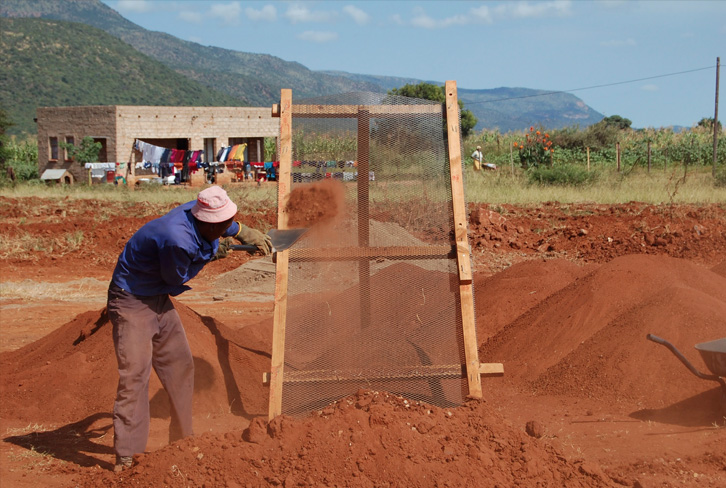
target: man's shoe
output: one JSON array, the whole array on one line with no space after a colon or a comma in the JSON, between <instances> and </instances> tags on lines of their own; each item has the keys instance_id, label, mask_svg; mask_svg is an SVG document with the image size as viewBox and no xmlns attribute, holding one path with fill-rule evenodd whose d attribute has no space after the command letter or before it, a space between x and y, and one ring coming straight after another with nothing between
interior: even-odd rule
<instances>
[{"instance_id":1,"label":"man's shoe","mask_svg":"<svg viewBox=\"0 0 726 488\"><path fill-rule=\"evenodd\" d=\"M118 473L123 471L126 469L131 467L133 462L133 456L117 456L116 461L114 468L114 472Z\"/></svg>"}]
</instances>

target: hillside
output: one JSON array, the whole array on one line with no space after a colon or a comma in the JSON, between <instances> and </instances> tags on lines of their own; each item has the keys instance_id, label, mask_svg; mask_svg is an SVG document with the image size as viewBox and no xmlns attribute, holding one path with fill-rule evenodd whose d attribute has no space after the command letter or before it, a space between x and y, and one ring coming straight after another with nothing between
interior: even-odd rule
<instances>
[{"instance_id":1,"label":"hillside","mask_svg":"<svg viewBox=\"0 0 726 488\"><path fill-rule=\"evenodd\" d=\"M92 105L195 105L208 106L247 105L231 96L211 89L172 70L137 51L127 44L100 30L84 24L36 19L3 19L0 40L0 55L3 59L4 68L0 73L0 102L16 125L10 128L9 134L34 133L36 129L34 120L36 108L40 106Z\"/></svg>"},{"instance_id":2,"label":"hillside","mask_svg":"<svg viewBox=\"0 0 726 488\"><path fill-rule=\"evenodd\" d=\"M292 88L297 97L306 97L353 91L384 91L377 85L312 71L299 63L286 61L271 55L240 52L188 42L167 34L147 30L125 19L114 10L97 0L31 0L3 0L0 4L0 17L36 17L81 22L103 30L129 44L139 51L166 65L175 71L242 100L251 105L270 105L279 101L279 93L281 88ZM208 73L216 73L212 78Z\"/></svg>"},{"instance_id":3,"label":"hillside","mask_svg":"<svg viewBox=\"0 0 726 488\"><path fill-rule=\"evenodd\" d=\"M358 74L335 71L313 71L298 63L265 54L249 53L202 45L159 32L149 31L127 20L114 10L97 0L3 0L0 4L0 17L11 18L30 17L79 22L98 28L121 40L152 59L164 64L168 69L215 91L223 93L244 105L265 106L278 102L281 88L291 88L296 98L302 98L358 91L382 92L411 83L415 84L425 80L386 76ZM498 129L502 132L518 130L537 124L558 128L578 124L583 128L602 119L603 115L589 108L583 101L571 94L561 93L543 96L544 91L525 88L465 89L459 85L459 97L478 119L477 129ZM25 104L23 119L28 120L28 106L37 106L36 99L13 99L14 104ZM72 103L59 99L53 103L42 102L48 105L64 105ZM106 71L124 72L109 64ZM45 65L36 65L36 69L45 73ZM19 112L9 111L14 120ZM18 122L22 127L28 126L26 122ZM75 103L90 104L89 100ZM443 82L429 81L442 86Z\"/></svg>"},{"instance_id":4,"label":"hillside","mask_svg":"<svg viewBox=\"0 0 726 488\"><path fill-rule=\"evenodd\" d=\"M554 92L525 88L466 89L458 86L458 95L465 105L478 119L475 130L490 129L498 129L502 132L521 130L538 124L555 129L577 125L585 127L600 121L604 116L588 106L579 98L571 94L563 92ZM406 84L416 84L425 80L383 76L354 74L336 71L331 73L347 77L353 80L375 83L387 90L400 87ZM445 81L425 81L437 85L443 85Z\"/></svg>"}]
</instances>

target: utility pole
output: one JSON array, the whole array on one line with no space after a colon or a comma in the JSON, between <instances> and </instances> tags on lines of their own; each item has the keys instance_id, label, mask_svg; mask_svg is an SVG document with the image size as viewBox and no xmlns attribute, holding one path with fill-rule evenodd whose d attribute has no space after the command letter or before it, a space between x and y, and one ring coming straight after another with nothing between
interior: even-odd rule
<instances>
[{"instance_id":1,"label":"utility pole","mask_svg":"<svg viewBox=\"0 0 726 488\"><path fill-rule=\"evenodd\" d=\"M718 119L718 110L719 88L720 57L717 57L716 74L715 101L715 107L713 129L713 159L712 176L716 178L717 158L718 131L719 126Z\"/></svg>"}]
</instances>

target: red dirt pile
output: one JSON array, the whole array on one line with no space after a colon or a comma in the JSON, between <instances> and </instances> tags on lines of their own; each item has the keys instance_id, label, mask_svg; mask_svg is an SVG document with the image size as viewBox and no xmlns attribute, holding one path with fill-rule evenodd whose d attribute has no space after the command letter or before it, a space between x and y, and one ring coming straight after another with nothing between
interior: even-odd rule
<instances>
[{"instance_id":1,"label":"red dirt pile","mask_svg":"<svg viewBox=\"0 0 726 488\"><path fill-rule=\"evenodd\" d=\"M0 354L0 394L4 400L0 404L0 417L7 419L33 419L37 422L65 422L74 421L112 409L118 376L116 359L111 336L112 326L104 309L86 312L42 339L17 350ZM185 328L195 361L195 381L194 414L207 416L230 412L251 416L266 413L267 393L261 382L262 372L269 370L271 343L268 337L260 335L259 328L252 326L236 331L230 329L211 318L201 316L179 302L174 302ZM152 417L169 419L169 406L167 397L156 375L152 374L150 385Z\"/></svg>"},{"instance_id":2,"label":"red dirt pile","mask_svg":"<svg viewBox=\"0 0 726 488\"><path fill-rule=\"evenodd\" d=\"M475 288L481 362L504 362L505 378L486 379L486 402L470 401L460 408L437 408L381 392L361 391L298 421L284 416L269 423L254 418L248 431L200 435L139 457L133 470L119 476L100 469L86 469L77 461L60 470L78 473L77 486L361 486L610 486L613 482L595 464L569 461L548 443L528 437L495 411L497 387L510 386L537 393L600 399L611 405L657 409L634 412L636 418L668 421L674 409L695 409L692 425L707 426L718 420L718 390L714 383L697 380L664 348L644 339L651 332L675 343L700 369L704 367L691 348L697 343L723 337L726 326L726 276L688 261L663 256L627 255L603 264L583 268L561 260L518 264L490 278L478 280ZM86 312L39 341L12 352L0 354L0 416L5 419L30 419L34 422L77 422L111 410L117 377L109 323L103 311ZM261 385L262 371L269 371L270 323L266 322L233 330L176 302L196 361L195 420L229 412L249 418L266 416L268 390ZM151 389L154 417L169 416L157 378L153 379ZM380 275L391 284L391 294L397 293L394 266ZM426 313L436 314L436 302L432 300ZM330 344L315 344L321 354Z\"/></svg>"},{"instance_id":3,"label":"red dirt pile","mask_svg":"<svg viewBox=\"0 0 726 488\"><path fill-rule=\"evenodd\" d=\"M362 390L344 399L301 421L281 416L269 423L257 418L246 431L190 438L144 456L125 474L118 476L106 471L87 472L75 480L78 487L115 486L164 486L291 487L340 486L355 487L394 486L429 487L460 486L496 487L511 486L561 486L594 487L617 486L597 465L583 461L568 461L556 450L516 430L484 401L471 401L458 409L441 409L380 392Z\"/></svg>"},{"instance_id":4,"label":"red dirt pile","mask_svg":"<svg viewBox=\"0 0 726 488\"><path fill-rule=\"evenodd\" d=\"M502 361L505 367L505 380L536 391L600 399L615 402L629 400L651 409L681 401L710 389L717 384L696 380L668 350L644 339L649 332L671 342L685 354L698 369L708 372L693 345L720 338L726 333L726 277L688 261L663 256L629 255L617 258L572 282L531 308L500 330L480 348L480 359L487 362ZM516 283L521 267L514 266L486 282L496 290L500 283ZM519 291L516 300L526 297L530 290L537 291L537 285L532 283ZM713 389L715 405L718 390Z\"/></svg>"}]
</instances>

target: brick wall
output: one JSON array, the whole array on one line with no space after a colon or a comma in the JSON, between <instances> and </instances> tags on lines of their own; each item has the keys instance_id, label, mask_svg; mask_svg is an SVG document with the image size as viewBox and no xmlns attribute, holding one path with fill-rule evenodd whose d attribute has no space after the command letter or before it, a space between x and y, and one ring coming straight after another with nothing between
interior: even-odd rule
<instances>
[{"instance_id":1,"label":"brick wall","mask_svg":"<svg viewBox=\"0 0 726 488\"><path fill-rule=\"evenodd\" d=\"M105 138L106 150L108 155L114 154L116 149L115 106L77 106L75 107L41 107L37 109L38 153L39 176L47 169L67 169L77 181L87 181L87 172L82 165L65 159L65 151L58 147L58 159L51 159L50 148L50 138L57 138L58 143L65 142L67 137L73 137L74 144L78 145L84 137L88 136L101 139Z\"/></svg>"},{"instance_id":2,"label":"brick wall","mask_svg":"<svg viewBox=\"0 0 726 488\"><path fill-rule=\"evenodd\" d=\"M229 139L275 137L279 136L279 119L271 117L271 107L168 107L146 106L92 106L88 107L44 107L37 110L38 127L39 169L41 174L47 168L67 168L80 181L87 181L87 171L77 163L50 160L49 137L58 137L58 141L64 141L66 136L72 135L77 145L85 136L106 137L107 161L134 163L140 156L133 148L134 139L151 140L167 140L169 148L180 139L186 139L188 150L204 149L204 139L214 139L214 151L229 144ZM255 153L258 144L254 143L254 155L260 157Z\"/></svg>"}]
</instances>

